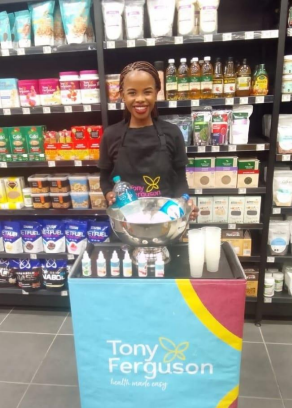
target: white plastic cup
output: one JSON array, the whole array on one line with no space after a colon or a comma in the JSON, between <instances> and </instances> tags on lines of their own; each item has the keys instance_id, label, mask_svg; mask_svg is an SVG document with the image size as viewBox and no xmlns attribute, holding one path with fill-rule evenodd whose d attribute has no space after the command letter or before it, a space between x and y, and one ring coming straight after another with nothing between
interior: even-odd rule
<instances>
[{"instance_id":1,"label":"white plastic cup","mask_svg":"<svg viewBox=\"0 0 292 408\"><path fill-rule=\"evenodd\" d=\"M205 243L204 236L204 232L200 229L192 229L194 230L189 230L188 235L189 258L190 267L191 273L191 277L195 278L199 278L203 276L204 259Z\"/></svg>"},{"instance_id":2,"label":"white plastic cup","mask_svg":"<svg viewBox=\"0 0 292 408\"><path fill-rule=\"evenodd\" d=\"M207 271L213 273L218 272L221 252L221 228L215 227L205 227L205 239L206 247L205 251L206 253L206 261Z\"/></svg>"}]
</instances>

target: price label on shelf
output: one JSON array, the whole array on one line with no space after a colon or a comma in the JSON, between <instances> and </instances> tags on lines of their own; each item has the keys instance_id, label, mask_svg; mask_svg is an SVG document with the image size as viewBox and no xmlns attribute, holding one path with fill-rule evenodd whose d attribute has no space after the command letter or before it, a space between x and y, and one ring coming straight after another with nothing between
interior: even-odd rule
<instances>
[{"instance_id":1,"label":"price label on shelf","mask_svg":"<svg viewBox=\"0 0 292 408\"><path fill-rule=\"evenodd\" d=\"M146 43L147 46L155 46L155 39L153 38L147 38Z\"/></svg>"},{"instance_id":2,"label":"price label on shelf","mask_svg":"<svg viewBox=\"0 0 292 408\"><path fill-rule=\"evenodd\" d=\"M84 105L83 107L83 111L86 112L91 112L92 110L92 109L91 105Z\"/></svg>"},{"instance_id":3,"label":"price label on shelf","mask_svg":"<svg viewBox=\"0 0 292 408\"><path fill-rule=\"evenodd\" d=\"M234 98L225 98L225 105L234 105Z\"/></svg>"},{"instance_id":4,"label":"price label on shelf","mask_svg":"<svg viewBox=\"0 0 292 408\"><path fill-rule=\"evenodd\" d=\"M271 31L267 30L265 30L261 32L261 38L264 39L271 38Z\"/></svg>"},{"instance_id":5,"label":"price label on shelf","mask_svg":"<svg viewBox=\"0 0 292 408\"><path fill-rule=\"evenodd\" d=\"M267 257L267 262L270 263L275 263L275 257Z\"/></svg>"},{"instance_id":6,"label":"price label on shelf","mask_svg":"<svg viewBox=\"0 0 292 408\"><path fill-rule=\"evenodd\" d=\"M43 107L43 113L46 114L50 114L51 112L51 108L49 107Z\"/></svg>"},{"instance_id":7,"label":"price label on shelf","mask_svg":"<svg viewBox=\"0 0 292 408\"><path fill-rule=\"evenodd\" d=\"M200 153L205 153L206 151L206 147L204 146L198 146L197 151Z\"/></svg>"},{"instance_id":8,"label":"price label on shelf","mask_svg":"<svg viewBox=\"0 0 292 408\"><path fill-rule=\"evenodd\" d=\"M10 52L9 49L5 50L6 49L2 50L2 52L1 53L3 57L5 57L10 56Z\"/></svg>"},{"instance_id":9,"label":"price label on shelf","mask_svg":"<svg viewBox=\"0 0 292 408\"><path fill-rule=\"evenodd\" d=\"M72 113L72 106L65 106L64 109L65 113Z\"/></svg>"},{"instance_id":10,"label":"price label on shelf","mask_svg":"<svg viewBox=\"0 0 292 408\"><path fill-rule=\"evenodd\" d=\"M203 190L201 189L196 189L195 192L196 195L202 195L203 194Z\"/></svg>"},{"instance_id":11,"label":"price label on shelf","mask_svg":"<svg viewBox=\"0 0 292 408\"><path fill-rule=\"evenodd\" d=\"M136 46L135 40L127 40L127 48L132 48Z\"/></svg>"},{"instance_id":12,"label":"price label on shelf","mask_svg":"<svg viewBox=\"0 0 292 408\"><path fill-rule=\"evenodd\" d=\"M256 150L259 151L264 151L265 149L265 144L257 144L256 146Z\"/></svg>"},{"instance_id":13,"label":"price label on shelf","mask_svg":"<svg viewBox=\"0 0 292 408\"><path fill-rule=\"evenodd\" d=\"M211 146L211 151L214 152L219 152L220 150L220 146Z\"/></svg>"},{"instance_id":14,"label":"price label on shelf","mask_svg":"<svg viewBox=\"0 0 292 408\"><path fill-rule=\"evenodd\" d=\"M108 110L116 110L116 104L114 103L108 103Z\"/></svg>"},{"instance_id":15,"label":"price label on shelf","mask_svg":"<svg viewBox=\"0 0 292 408\"><path fill-rule=\"evenodd\" d=\"M291 159L291 155L282 155L281 159L283 159L280 161L290 161Z\"/></svg>"},{"instance_id":16,"label":"price label on shelf","mask_svg":"<svg viewBox=\"0 0 292 408\"><path fill-rule=\"evenodd\" d=\"M188 153L188 147L186 145L185 150L185 152Z\"/></svg>"},{"instance_id":17,"label":"price label on shelf","mask_svg":"<svg viewBox=\"0 0 292 408\"><path fill-rule=\"evenodd\" d=\"M290 102L291 99L291 95L287 94L283 94L282 97L282 102Z\"/></svg>"},{"instance_id":18,"label":"price label on shelf","mask_svg":"<svg viewBox=\"0 0 292 408\"><path fill-rule=\"evenodd\" d=\"M27 292L23 290L22 291L22 295L29 295L29 292Z\"/></svg>"},{"instance_id":19,"label":"price label on shelf","mask_svg":"<svg viewBox=\"0 0 292 408\"><path fill-rule=\"evenodd\" d=\"M74 166L77 167L82 167L82 161L78 160L75 160L74 162Z\"/></svg>"},{"instance_id":20,"label":"price label on shelf","mask_svg":"<svg viewBox=\"0 0 292 408\"><path fill-rule=\"evenodd\" d=\"M61 291L61 296L63 297L67 297L68 295L68 291Z\"/></svg>"},{"instance_id":21,"label":"price label on shelf","mask_svg":"<svg viewBox=\"0 0 292 408\"><path fill-rule=\"evenodd\" d=\"M177 101L169 101L169 108L177 108Z\"/></svg>"},{"instance_id":22,"label":"price label on shelf","mask_svg":"<svg viewBox=\"0 0 292 408\"><path fill-rule=\"evenodd\" d=\"M237 229L236 228L236 224L228 224L228 229L233 230Z\"/></svg>"},{"instance_id":23,"label":"price label on shelf","mask_svg":"<svg viewBox=\"0 0 292 408\"><path fill-rule=\"evenodd\" d=\"M252 31L248 32L245 32L245 40L253 40L254 38L254 32Z\"/></svg>"},{"instance_id":24,"label":"price label on shelf","mask_svg":"<svg viewBox=\"0 0 292 408\"><path fill-rule=\"evenodd\" d=\"M70 260L74 260L74 255L72 254L68 254L67 259Z\"/></svg>"},{"instance_id":25,"label":"price label on shelf","mask_svg":"<svg viewBox=\"0 0 292 408\"><path fill-rule=\"evenodd\" d=\"M123 101L120 106L121 110L124 110L125 108L125 104Z\"/></svg>"},{"instance_id":26,"label":"price label on shelf","mask_svg":"<svg viewBox=\"0 0 292 408\"><path fill-rule=\"evenodd\" d=\"M44 46L43 49L43 53L46 54L51 54L52 52L51 46Z\"/></svg>"},{"instance_id":27,"label":"price label on shelf","mask_svg":"<svg viewBox=\"0 0 292 408\"><path fill-rule=\"evenodd\" d=\"M211 34L207 34L209 35L204 35L204 42L213 42L213 35Z\"/></svg>"},{"instance_id":28,"label":"price label on shelf","mask_svg":"<svg viewBox=\"0 0 292 408\"><path fill-rule=\"evenodd\" d=\"M30 259L34 259L33 260L37 259L37 254L30 254Z\"/></svg>"},{"instance_id":29,"label":"price label on shelf","mask_svg":"<svg viewBox=\"0 0 292 408\"><path fill-rule=\"evenodd\" d=\"M272 303L272 297L264 297L264 303Z\"/></svg>"},{"instance_id":30,"label":"price label on shelf","mask_svg":"<svg viewBox=\"0 0 292 408\"><path fill-rule=\"evenodd\" d=\"M279 36L279 30L271 30L270 33L270 37L273 38L278 38Z\"/></svg>"},{"instance_id":31,"label":"price label on shelf","mask_svg":"<svg viewBox=\"0 0 292 408\"><path fill-rule=\"evenodd\" d=\"M183 44L183 37L181 36L177 36L175 37L174 38L174 42L176 45Z\"/></svg>"},{"instance_id":32,"label":"price label on shelf","mask_svg":"<svg viewBox=\"0 0 292 408\"><path fill-rule=\"evenodd\" d=\"M3 109L3 114L6 115L11 115L11 109Z\"/></svg>"},{"instance_id":33,"label":"price label on shelf","mask_svg":"<svg viewBox=\"0 0 292 408\"><path fill-rule=\"evenodd\" d=\"M239 100L239 104L248 104L248 97L240 97Z\"/></svg>"},{"instance_id":34,"label":"price label on shelf","mask_svg":"<svg viewBox=\"0 0 292 408\"><path fill-rule=\"evenodd\" d=\"M239 189L238 190L238 194L246 194L246 188L241 188Z\"/></svg>"},{"instance_id":35,"label":"price label on shelf","mask_svg":"<svg viewBox=\"0 0 292 408\"><path fill-rule=\"evenodd\" d=\"M232 34L230 33L223 33L222 39L224 40L222 41L231 41L232 39Z\"/></svg>"},{"instance_id":36,"label":"price label on shelf","mask_svg":"<svg viewBox=\"0 0 292 408\"><path fill-rule=\"evenodd\" d=\"M200 101L198 100L191 100L191 105L192 107L199 106L200 106Z\"/></svg>"},{"instance_id":37,"label":"price label on shelf","mask_svg":"<svg viewBox=\"0 0 292 408\"><path fill-rule=\"evenodd\" d=\"M20 55L25 55L25 48L20 48L18 49L17 50L17 55L22 56Z\"/></svg>"},{"instance_id":38,"label":"price label on shelf","mask_svg":"<svg viewBox=\"0 0 292 408\"><path fill-rule=\"evenodd\" d=\"M0 162L0 168L7 168L8 166L7 167L7 162Z\"/></svg>"},{"instance_id":39,"label":"price label on shelf","mask_svg":"<svg viewBox=\"0 0 292 408\"><path fill-rule=\"evenodd\" d=\"M257 96L255 99L255 103L258 104L264 103L265 99L264 96Z\"/></svg>"},{"instance_id":40,"label":"price label on shelf","mask_svg":"<svg viewBox=\"0 0 292 408\"><path fill-rule=\"evenodd\" d=\"M114 49L115 47L115 41L107 41L106 44L107 49Z\"/></svg>"},{"instance_id":41,"label":"price label on shelf","mask_svg":"<svg viewBox=\"0 0 292 408\"><path fill-rule=\"evenodd\" d=\"M29 115L31 113L30 108L23 108L22 110L24 115Z\"/></svg>"},{"instance_id":42,"label":"price label on shelf","mask_svg":"<svg viewBox=\"0 0 292 408\"><path fill-rule=\"evenodd\" d=\"M228 151L237 151L237 146L235 145L228 145Z\"/></svg>"},{"instance_id":43,"label":"price label on shelf","mask_svg":"<svg viewBox=\"0 0 292 408\"><path fill-rule=\"evenodd\" d=\"M273 208L273 215L276 215L281 214L281 208Z\"/></svg>"},{"instance_id":44,"label":"price label on shelf","mask_svg":"<svg viewBox=\"0 0 292 408\"><path fill-rule=\"evenodd\" d=\"M56 162L54 161L48 161L48 167L56 167Z\"/></svg>"}]
</instances>

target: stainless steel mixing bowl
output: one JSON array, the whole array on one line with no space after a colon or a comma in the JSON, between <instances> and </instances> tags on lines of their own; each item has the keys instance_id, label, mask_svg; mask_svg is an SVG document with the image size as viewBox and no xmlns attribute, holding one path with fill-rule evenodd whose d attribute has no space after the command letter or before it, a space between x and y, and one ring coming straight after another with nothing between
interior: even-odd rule
<instances>
[{"instance_id":1,"label":"stainless steel mixing bowl","mask_svg":"<svg viewBox=\"0 0 292 408\"><path fill-rule=\"evenodd\" d=\"M125 218L120 210L109 207L107 211L114 232L121 241L131 246L147 246L151 247L167 245L175 240L179 239L184 232L188 224L191 211L191 207L187 206L186 214L182 217L176 220L167 222L163 222L155 224L151 224L127 222ZM142 212L147 215L149 214L154 215L170 198L160 197L158 198L143 198L139 199Z\"/></svg>"}]
</instances>

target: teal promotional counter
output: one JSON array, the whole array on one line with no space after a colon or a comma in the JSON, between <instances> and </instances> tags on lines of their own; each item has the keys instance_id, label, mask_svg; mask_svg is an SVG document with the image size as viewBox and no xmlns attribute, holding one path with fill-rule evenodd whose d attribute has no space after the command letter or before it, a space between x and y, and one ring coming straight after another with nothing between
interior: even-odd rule
<instances>
[{"instance_id":1,"label":"teal promotional counter","mask_svg":"<svg viewBox=\"0 0 292 408\"><path fill-rule=\"evenodd\" d=\"M245 277L239 261L228 243L223 243L219 273L211 274L205 271L202 279L189 279L190 274L188 265L187 246L177 245L168 248L171 254L172 260L166 268L164 279L150 278L136 278L134 273L133 278L97 278L95 268L91 278L81 277L81 255L70 275L69 284L80 392L82 408L180 408L236 408L238 396L245 301ZM122 247L118 248L104 244L94 248L91 254L93 265L101 248L109 260L113 249L122 251Z\"/></svg>"}]
</instances>

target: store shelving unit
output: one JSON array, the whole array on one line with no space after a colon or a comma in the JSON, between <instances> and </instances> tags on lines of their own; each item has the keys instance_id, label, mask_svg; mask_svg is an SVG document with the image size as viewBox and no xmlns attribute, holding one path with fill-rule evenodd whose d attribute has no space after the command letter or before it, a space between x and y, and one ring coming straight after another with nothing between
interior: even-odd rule
<instances>
[{"instance_id":1,"label":"store shelving unit","mask_svg":"<svg viewBox=\"0 0 292 408\"><path fill-rule=\"evenodd\" d=\"M258 323L264 314L273 312L273 305L281 299L282 306L291 305L292 298L287 294L274 296L272 305L264 304L263 292L264 286L264 274L267 263L267 246L269 221L272 211L272 186L273 174L276 161L291 161L291 157L276 155L276 143L279 111L284 104L287 110L292 99L291 95L281 95L281 86L286 36L292 36L292 30L287 30L287 18L288 0L240 0L235 8L233 0L222 0L219 9L219 34L184 37L176 36L156 39L150 38L148 23L146 23L145 38L140 40L104 41L101 0L93 0L93 18L96 34L96 43L54 47L33 47L16 51L2 51L0 58L0 75L25 79L29 72L31 78L31 61L33 61L33 74L40 73L39 77L57 76L60 71L99 68L101 104L87 105L8 109L0 109L1 126L22 125L39 123L61 127L97 123L106 127L122 119L123 103L107 103L105 75L119 72L127 63L142 59L152 62L172 58L188 57L210 55L214 58L218 56L225 58L231 55L239 59L247 57L252 66L264 61L267 65L270 76L270 95L228 98L175 101L160 101L156 104L161 114L190 113L193 107L230 107L234 105L253 104L254 111L251 120L250 137L248 145L239 145L186 147L187 154L191 157L199 155L237 155L241 157L259 157L268 167L267 182L256 189L226 189L190 190L191 195L262 195L262 209L261 224L217 224L225 229L247 229L257 236L256 245L251 257L239 257L242 263L253 263L260 269L259 289L258 298L247 298L247 313L253 315ZM0 163L0 175L31 175L36 170L43 168L49 173L62 169L87 172L89 168L98 168L98 161L77 161L26 162ZM103 210L37 210L23 209L21 210L0 210L0 220L22 216L27 217L44 217L84 216L104 218L107 213ZM0 0L0 12L8 7L11 12L26 7L27 0ZM272 113L271 133L269 139L262 137L261 122L264 113ZM35 295L20 297L32 299L31 304L50 304L51 297L39 290ZM5 291L6 302L15 302L20 292L17 288ZM53 304L62 305L63 296L55 295ZM292 214L292 208L283 208L276 214ZM204 226L200 224L191 224L191 228Z\"/></svg>"}]
</instances>

